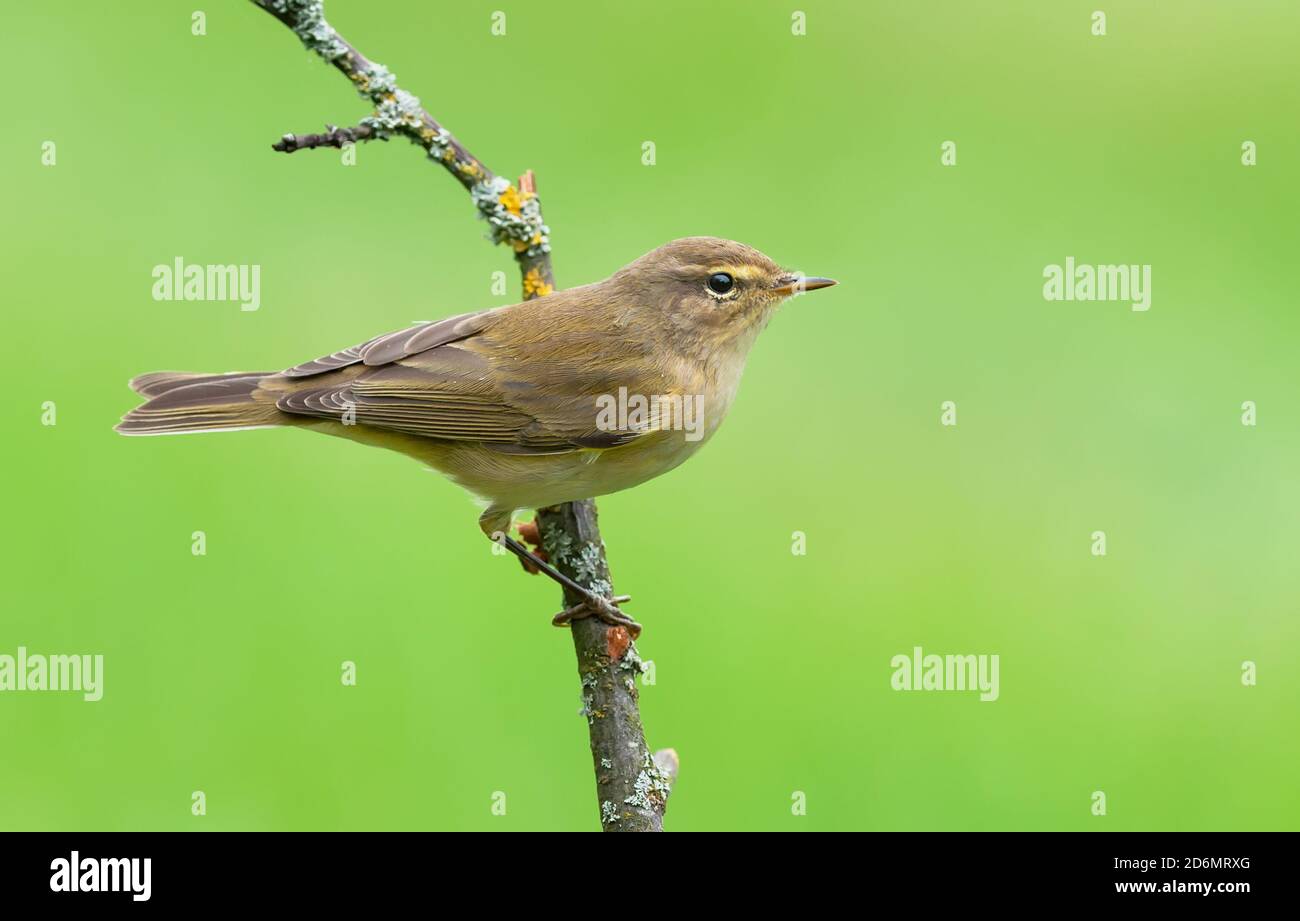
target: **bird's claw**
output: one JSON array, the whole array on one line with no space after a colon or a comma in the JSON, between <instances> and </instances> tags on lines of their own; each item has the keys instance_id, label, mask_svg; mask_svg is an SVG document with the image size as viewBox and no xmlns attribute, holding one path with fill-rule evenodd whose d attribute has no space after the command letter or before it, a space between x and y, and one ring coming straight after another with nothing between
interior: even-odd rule
<instances>
[{"instance_id":1,"label":"bird's claw","mask_svg":"<svg viewBox=\"0 0 1300 921\"><path fill-rule=\"evenodd\" d=\"M567 626L574 620L595 616L605 623L615 626L623 626L634 640L641 634L642 626L622 612L617 605L631 601L631 595L618 595L610 599L593 593L581 603L565 609L554 616L552 622L557 627Z\"/></svg>"}]
</instances>

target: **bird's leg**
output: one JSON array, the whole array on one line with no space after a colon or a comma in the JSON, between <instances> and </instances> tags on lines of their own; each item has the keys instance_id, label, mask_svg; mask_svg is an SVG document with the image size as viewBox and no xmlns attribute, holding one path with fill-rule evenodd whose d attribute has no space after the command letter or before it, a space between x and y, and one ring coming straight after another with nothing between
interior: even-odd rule
<instances>
[{"instance_id":1,"label":"bird's leg","mask_svg":"<svg viewBox=\"0 0 1300 921\"><path fill-rule=\"evenodd\" d=\"M557 626L564 626L575 620L594 615L607 624L625 627L634 640L641 633L641 626L621 611L616 605L631 600L627 595L606 598L593 592L562 573L518 541L503 533L497 540L518 557L567 589L583 597L583 602L556 614L552 622Z\"/></svg>"}]
</instances>

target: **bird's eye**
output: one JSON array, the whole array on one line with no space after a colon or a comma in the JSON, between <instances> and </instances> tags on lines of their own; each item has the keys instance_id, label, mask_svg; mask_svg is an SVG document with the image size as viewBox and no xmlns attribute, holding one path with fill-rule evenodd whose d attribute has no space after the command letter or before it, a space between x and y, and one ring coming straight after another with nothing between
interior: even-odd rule
<instances>
[{"instance_id":1,"label":"bird's eye","mask_svg":"<svg viewBox=\"0 0 1300 921\"><path fill-rule=\"evenodd\" d=\"M707 283L710 290L715 293L720 295L724 295L730 292L734 286L734 281L731 275L726 273L713 273L709 278Z\"/></svg>"}]
</instances>

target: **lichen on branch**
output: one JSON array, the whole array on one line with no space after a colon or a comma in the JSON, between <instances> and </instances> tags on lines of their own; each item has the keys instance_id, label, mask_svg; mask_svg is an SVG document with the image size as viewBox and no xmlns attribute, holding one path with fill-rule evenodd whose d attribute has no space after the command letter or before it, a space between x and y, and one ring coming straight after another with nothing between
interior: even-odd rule
<instances>
[{"instance_id":1,"label":"lichen on branch","mask_svg":"<svg viewBox=\"0 0 1300 921\"><path fill-rule=\"evenodd\" d=\"M307 48L346 75L363 98L370 100L375 110L358 122L370 138L386 139L402 135L423 148L428 158L445 168L468 190L481 217L488 222L493 243L509 243L525 277L525 297L540 296L553 291L554 283L550 260L550 229L545 223L535 190L523 189L491 171L425 110L418 97L400 87L396 75L385 66L367 59L326 21L323 0L252 0L291 29ZM290 145L289 150L336 144Z\"/></svg>"}]
</instances>

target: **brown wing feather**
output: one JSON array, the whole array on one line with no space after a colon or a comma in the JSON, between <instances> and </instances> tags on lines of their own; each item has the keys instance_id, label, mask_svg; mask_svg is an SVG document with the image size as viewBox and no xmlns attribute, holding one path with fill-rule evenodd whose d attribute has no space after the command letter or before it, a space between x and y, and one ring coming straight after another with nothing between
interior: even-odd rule
<instances>
[{"instance_id":1,"label":"brown wing feather","mask_svg":"<svg viewBox=\"0 0 1300 921\"><path fill-rule=\"evenodd\" d=\"M490 323L491 315L498 310L493 309L454 316L437 322L416 325L406 329L386 334L323 357L294 366L282 372L284 376L294 378L318 375L360 363L370 366L382 365L438 346L451 343L479 333Z\"/></svg>"},{"instance_id":2,"label":"brown wing feather","mask_svg":"<svg viewBox=\"0 0 1300 921\"><path fill-rule=\"evenodd\" d=\"M607 432L596 429L596 393L617 391L617 382L595 386L591 394L574 389L583 378L572 365L574 343L547 342L550 329L545 313L536 302L457 316L391 333L289 369L276 377L290 387L271 385L277 408L286 413L332 419L438 439L476 442L506 453L559 453L587 448L611 448L637 438L642 432ZM528 337L544 356L537 363L494 340L492 329L500 321L528 324ZM573 290L545 298L560 309ZM527 317L511 315L511 311L528 310ZM541 378L545 389L534 385Z\"/></svg>"}]
</instances>

